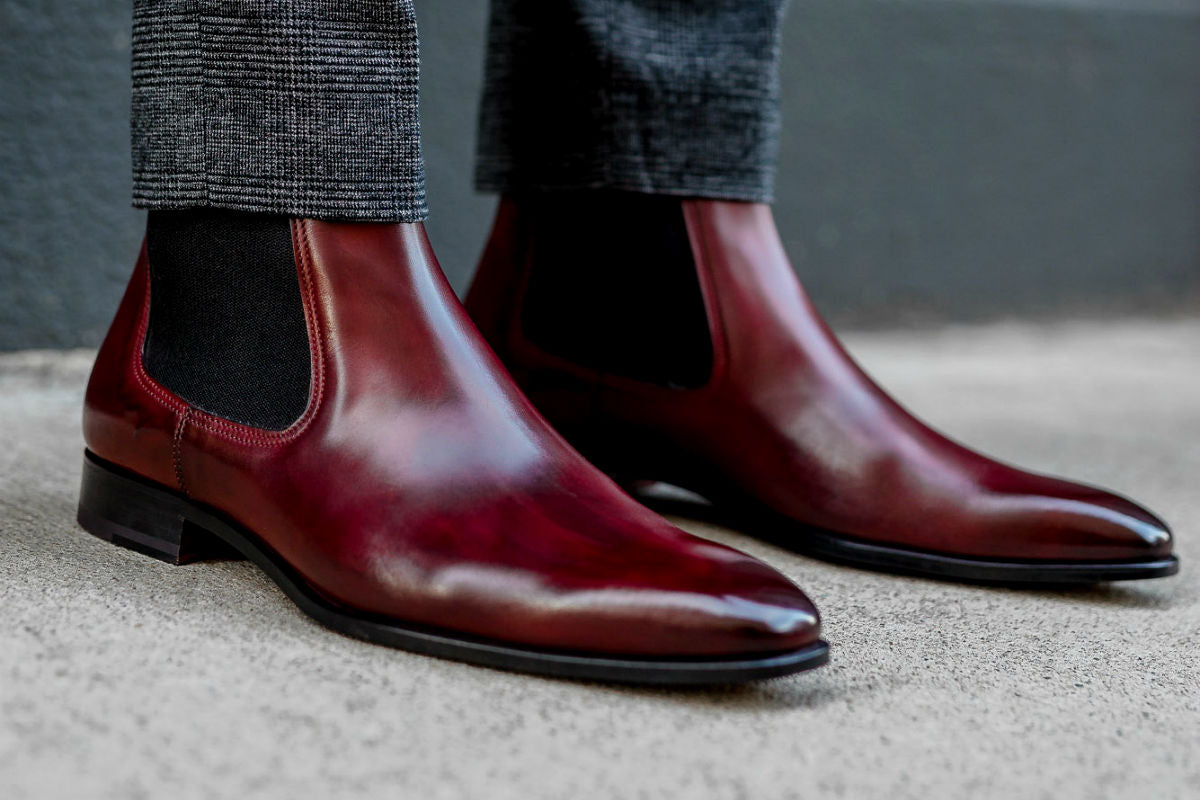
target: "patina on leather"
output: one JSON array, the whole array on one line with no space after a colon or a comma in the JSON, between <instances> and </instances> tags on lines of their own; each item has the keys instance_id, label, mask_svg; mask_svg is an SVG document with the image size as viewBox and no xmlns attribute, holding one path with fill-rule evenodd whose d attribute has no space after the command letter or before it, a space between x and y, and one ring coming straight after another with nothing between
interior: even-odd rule
<instances>
[{"instance_id":1,"label":"patina on leather","mask_svg":"<svg viewBox=\"0 0 1200 800\"><path fill-rule=\"evenodd\" d=\"M526 646L572 652L664 657L730 656L791 651L818 642L819 622L811 602L783 575L747 555L682 532L637 503L569 446L521 394L483 340L446 284L420 224L344 224L294 219L291 226L310 341L313 379L308 407L296 423L281 431L258 430L195 409L148 378L140 356L147 325L149 280L145 248L97 362L87 392L84 424L87 447L97 456L222 513L255 535L318 593L340 607L384 619Z\"/></svg>"},{"instance_id":2,"label":"patina on leather","mask_svg":"<svg viewBox=\"0 0 1200 800\"><path fill-rule=\"evenodd\" d=\"M709 324L713 357L711 374L702 386L678 387L590 369L532 343L516 320L527 314L528 258L538 249L531 205L510 198L503 202L466 305L484 334L537 406L590 458L624 480L662 480L692 489L728 506L769 512L772 520L800 523L790 530L774 525L773 537L799 544L808 530L832 531L857 540L955 556L1016 561L1113 562L1170 558L1173 541L1165 523L1139 505L1106 491L1021 470L969 450L932 430L896 403L857 366L816 312L787 259L769 206L687 198L681 204ZM612 325L622 325L621 311L613 310ZM624 232L617 226L606 234L620 240ZM624 247L638 249L638 240L626 238Z\"/></svg>"}]
</instances>

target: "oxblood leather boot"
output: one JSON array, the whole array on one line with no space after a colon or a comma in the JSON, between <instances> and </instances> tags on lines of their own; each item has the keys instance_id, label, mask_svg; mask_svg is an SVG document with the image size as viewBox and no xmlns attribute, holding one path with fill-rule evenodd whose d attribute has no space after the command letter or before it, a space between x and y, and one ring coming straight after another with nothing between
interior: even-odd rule
<instances>
[{"instance_id":1,"label":"oxblood leather boot","mask_svg":"<svg viewBox=\"0 0 1200 800\"><path fill-rule=\"evenodd\" d=\"M142 254L86 389L84 428L87 447L78 520L95 535L176 563L235 550L257 563L306 613L342 633L410 650L504 668L583 678L684 684L738 681L788 673L823 663L826 653L813 604L786 578L754 558L679 531L629 497L559 437L523 397L479 336L443 278L420 224L345 224L292 220L292 243L308 330L312 380L307 410L286 430L262 430L216 417L185 402L148 376L142 357L151 301L147 249Z\"/></svg>"},{"instance_id":2,"label":"oxblood leather boot","mask_svg":"<svg viewBox=\"0 0 1200 800\"><path fill-rule=\"evenodd\" d=\"M534 403L591 460L629 485L660 480L701 494L735 524L797 551L864 567L981 582L1049 584L1158 577L1177 572L1170 531L1160 519L1127 499L1093 488L1015 469L964 448L926 427L887 396L849 357L815 311L788 262L767 205L628 195L623 207L597 193L594 201L568 196L503 201L486 251L465 305L481 330Z\"/></svg>"}]
</instances>

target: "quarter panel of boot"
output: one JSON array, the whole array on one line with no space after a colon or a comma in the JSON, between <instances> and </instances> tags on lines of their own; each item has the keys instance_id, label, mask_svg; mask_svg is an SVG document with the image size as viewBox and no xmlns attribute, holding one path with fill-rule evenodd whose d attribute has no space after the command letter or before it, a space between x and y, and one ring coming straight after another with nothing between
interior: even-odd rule
<instances>
[{"instance_id":1,"label":"quarter panel of boot","mask_svg":"<svg viewBox=\"0 0 1200 800\"><path fill-rule=\"evenodd\" d=\"M172 486L176 484L173 454L173 439L180 409L166 399L157 397L140 376L139 364L149 299L149 276L146 250L144 245L136 266L115 316L96 358L85 394L83 417L83 432L86 447L98 456L160 483Z\"/></svg>"}]
</instances>

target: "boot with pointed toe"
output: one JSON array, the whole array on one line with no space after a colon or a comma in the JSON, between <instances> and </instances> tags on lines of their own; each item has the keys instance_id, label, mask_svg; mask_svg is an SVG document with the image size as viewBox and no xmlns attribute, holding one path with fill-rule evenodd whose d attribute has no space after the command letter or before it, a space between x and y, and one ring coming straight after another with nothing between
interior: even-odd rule
<instances>
[{"instance_id":1,"label":"boot with pointed toe","mask_svg":"<svg viewBox=\"0 0 1200 800\"><path fill-rule=\"evenodd\" d=\"M898 405L855 364L817 314L788 262L767 205L592 192L584 196L505 198L466 304L470 314L536 406L589 458L630 487L660 480L701 494L730 523L798 551L860 567L976 582L1040 585L1150 578L1173 574L1178 568L1168 527L1151 512L1113 493L1016 469L963 447L932 430Z\"/></svg>"},{"instance_id":2,"label":"boot with pointed toe","mask_svg":"<svg viewBox=\"0 0 1200 800\"><path fill-rule=\"evenodd\" d=\"M311 377L307 406L297 420L276 431L213 415L170 391L147 372L143 358L152 298L151 265L145 247L96 364L86 393L84 475L78 518L88 532L174 563L237 552L255 562L310 616L344 634L413 651L501 668L575 678L673 684L736 682L790 673L822 664L827 652L813 604L786 577L746 554L685 534L633 500L560 437L522 395L482 339L445 282L420 224L343 224L295 219L289 229L308 337Z\"/></svg>"}]
</instances>

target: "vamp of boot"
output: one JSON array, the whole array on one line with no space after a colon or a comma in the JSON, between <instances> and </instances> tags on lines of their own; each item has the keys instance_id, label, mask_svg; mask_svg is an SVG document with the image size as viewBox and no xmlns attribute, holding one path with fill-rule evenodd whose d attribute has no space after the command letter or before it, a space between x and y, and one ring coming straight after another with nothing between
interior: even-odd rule
<instances>
[{"instance_id":1,"label":"vamp of boot","mask_svg":"<svg viewBox=\"0 0 1200 800\"><path fill-rule=\"evenodd\" d=\"M941 436L901 408L853 362L814 310L785 254L767 205L590 191L505 198L466 305L481 330L535 404L586 456L629 485L660 480L701 494L732 524L799 551L863 567L978 582L1013 584L1057 584L1158 577L1177 571L1170 530L1156 515L1114 493L1009 467Z\"/></svg>"},{"instance_id":2,"label":"vamp of boot","mask_svg":"<svg viewBox=\"0 0 1200 800\"><path fill-rule=\"evenodd\" d=\"M214 211L152 212L147 241L87 386L84 426L87 449L78 519L93 534L174 563L239 554L256 562L309 615L338 631L379 643L480 664L576 678L681 684L739 681L784 674L822 664L827 652L813 604L785 576L751 557L684 533L636 502L560 438L520 392L475 329L444 279L420 224L349 224Z\"/></svg>"}]
</instances>

